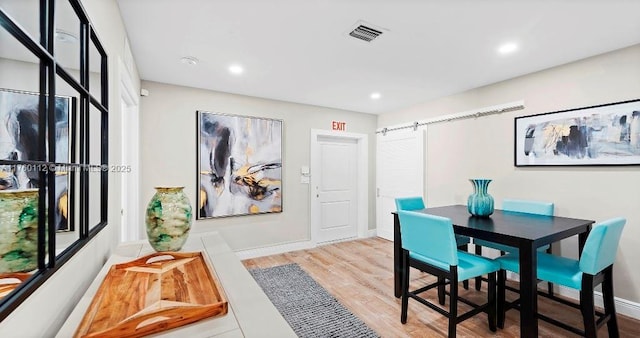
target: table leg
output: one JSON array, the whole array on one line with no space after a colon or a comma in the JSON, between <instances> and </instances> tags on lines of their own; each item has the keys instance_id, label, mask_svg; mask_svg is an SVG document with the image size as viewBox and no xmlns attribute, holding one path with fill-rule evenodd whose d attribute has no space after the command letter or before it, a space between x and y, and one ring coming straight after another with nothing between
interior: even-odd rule
<instances>
[{"instance_id":1,"label":"table leg","mask_svg":"<svg viewBox=\"0 0 640 338\"><path fill-rule=\"evenodd\" d=\"M586 242L586 241L591 229L591 227L590 225L586 231L579 234L579 248L578 246L579 252L579 256L577 257L581 257L583 248Z\"/></svg>"},{"instance_id":2,"label":"table leg","mask_svg":"<svg viewBox=\"0 0 640 338\"><path fill-rule=\"evenodd\" d=\"M403 273L402 258L402 247L400 229L399 217L397 213L394 213L394 259L394 294L396 298L401 297L402 287L402 277Z\"/></svg>"},{"instance_id":3,"label":"table leg","mask_svg":"<svg viewBox=\"0 0 640 338\"><path fill-rule=\"evenodd\" d=\"M537 260L536 249L533 245L533 242L524 242L519 246L520 260L520 291L521 307L520 311L521 337L538 337L537 312Z\"/></svg>"}]
</instances>

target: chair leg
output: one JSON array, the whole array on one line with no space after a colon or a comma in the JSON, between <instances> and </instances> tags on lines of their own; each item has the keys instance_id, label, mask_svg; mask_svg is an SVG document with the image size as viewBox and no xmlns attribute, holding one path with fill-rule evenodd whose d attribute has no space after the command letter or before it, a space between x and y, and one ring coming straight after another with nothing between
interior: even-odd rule
<instances>
[{"instance_id":1,"label":"chair leg","mask_svg":"<svg viewBox=\"0 0 640 338\"><path fill-rule=\"evenodd\" d=\"M463 281L463 286L465 290L468 290L469 288L469 281L468 279ZM464 252L468 252L468 244L466 244L460 247Z\"/></svg>"},{"instance_id":2,"label":"chair leg","mask_svg":"<svg viewBox=\"0 0 640 338\"><path fill-rule=\"evenodd\" d=\"M445 277L442 277L438 276L437 278L438 284L439 284L437 288L438 290L438 300L440 305L444 305L445 303L445 284L446 280Z\"/></svg>"},{"instance_id":3,"label":"chair leg","mask_svg":"<svg viewBox=\"0 0 640 338\"><path fill-rule=\"evenodd\" d=\"M549 282L547 284L548 289L548 293L550 296L554 296L554 294L553 283ZM552 253L552 247L551 245L547 248L546 252L550 254Z\"/></svg>"},{"instance_id":4,"label":"chair leg","mask_svg":"<svg viewBox=\"0 0 640 338\"><path fill-rule=\"evenodd\" d=\"M491 272L488 277L488 303L489 305L487 310L489 327L492 332L494 332L497 330L496 325L496 272Z\"/></svg>"},{"instance_id":5,"label":"chair leg","mask_svg":"<svg viewBox=\"0 0 640 338\"><path fill-rule=\"evenodd\" d=\"M480 292L482 280L482 276L479 276L475 278L475 289ZM482 254L482 247L479 245L475 245L474 243L475 249L475 254L481 256Z\"/></svg>"},{"instance_id":6,"label":"chair leg","mask_svg":"<svg viewBox=\"0 0 640 338\"><path fill-rule=\"evenodd\" d=\"M449 319L448 338L455 338L456 336L457 313L458 293L458 286L457 279L455 276L450 284L450 300L449 298L450 304Z\"/></svg>"},{"instance_id":7,"label":"chair leg","mask_svg":"<svg viewBox=\"0 0 640 338\"><path fill-rule=\"evenodd\" d=\"M585 337L590 338L595 338L597 329L596 324L595 310L594 303L594 293L593 276L585 273L583 274L582 289L580 292L580 306L583 317Z\"/></svg>"},{"instance_id":8,"label":"chair leg","mask_svg":"<svg viewBox=\"0 0 640 338\"><path fill-rule=\"evenodd\" d=\"M497 293L497 326L502 329L504 328L505 317L506 313L505 295L506 289L505 291L506 277L506 270L498 270Z\"/></svg>"},{"instance_id":9,"label":"chair leg","mask_svg":"<svg viewBox=\"0 0 640 338\"><path fill-rule=\"evenodd\" d=\"M403 249L402 264L403 268L402 281L401 309L401 323L405 324L407 320L408 304L408 292L410 276L410 267L408 263L408 252Z\"/></svg>"},{"instance_id":10,"label":"chair leg","mask_svg":"<svg viewBox=\"0 0 640 338\"><path fill-rule=\"evenodd\" d=\"M610 317L607 323L608 332L610 337L619 337L619 333L616 315L613 286L612 267L609 267L605 272L604 279L602 285L602 289L604 302L604 306L605 314L609 315Z\"/></svg>"}]
</instances>

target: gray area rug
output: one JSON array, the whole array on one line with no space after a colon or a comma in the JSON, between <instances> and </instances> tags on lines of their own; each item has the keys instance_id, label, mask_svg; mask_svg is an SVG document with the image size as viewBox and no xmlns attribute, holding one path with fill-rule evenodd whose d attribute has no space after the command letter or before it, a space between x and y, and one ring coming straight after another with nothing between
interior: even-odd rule
<instances>
[{"instance_id":1,"label":"gray area rug","mask_svg":"<svg viewBox=\"0 0 640 338\"><path fill-rule=\"evenodd\" d=\"M374 331L341 304L319 284L295 263L275 267L249 270L253 277L298 336L302 338L321 337L380 337Z\"/></svg>"}]
</instances>

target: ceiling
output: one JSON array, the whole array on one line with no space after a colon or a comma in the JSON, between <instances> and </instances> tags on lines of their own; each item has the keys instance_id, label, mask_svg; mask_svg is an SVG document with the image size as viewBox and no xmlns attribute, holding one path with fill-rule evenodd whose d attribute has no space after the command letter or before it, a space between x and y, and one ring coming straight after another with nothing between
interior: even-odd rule
<instances>
[{"instance_id":1,"label":"ceiling","mask_svg":"<svg viewBox=\"0 0 640 338\"><path fill-rule=\"evenodd\" d=\"M521 0L455 0L447 1L425 0L234 0L118 0L134 56L142 79L225 92L375 114L394 111L427 101L640 43L640 0ZM361 20L368 26L377 27L384 33L372 42L364 42L347 35ZM502 55L497 52L499 46L509 41L520 47L512 54ZM228 69L231 64L240 64L245 69L241 75L232 75ZM199 59L197 66L181 62L185 55ZM374 91L382 96L375 101L369 97Z\"/></svg>"}]
</instances>

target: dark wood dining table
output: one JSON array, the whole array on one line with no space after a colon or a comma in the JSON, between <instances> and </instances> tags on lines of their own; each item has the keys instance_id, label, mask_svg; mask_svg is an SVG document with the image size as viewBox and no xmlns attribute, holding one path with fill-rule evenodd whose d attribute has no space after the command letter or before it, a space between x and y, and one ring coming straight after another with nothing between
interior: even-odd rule
<instances>
[{"instance_id":1,"label":"dark wood dining table","mask_svg":"<svg viewBox=\"0 0 640 338\"><path fill-rule=\"evenodd\" d=\"M536 250L540 247L578 234L580 255L594 220L590 220L553 216L546 216L533 214L505 211L496 209L490 217L478 217L470 215L465 204L429 208L415 211L450 218L456 234L477 238L511 246L519 248L520 272L520 317L521 337L538 337L537 312L537 259ZM394 291L395 297L401 297L402 255L402 243L399 218L397 212L393 212L394 218Z\"/></svg>"}]
</instances>

